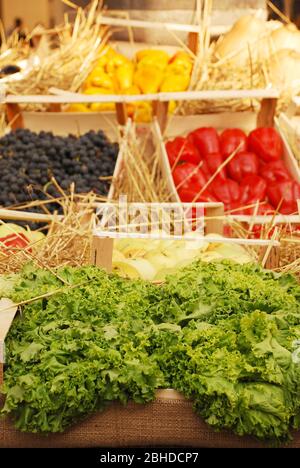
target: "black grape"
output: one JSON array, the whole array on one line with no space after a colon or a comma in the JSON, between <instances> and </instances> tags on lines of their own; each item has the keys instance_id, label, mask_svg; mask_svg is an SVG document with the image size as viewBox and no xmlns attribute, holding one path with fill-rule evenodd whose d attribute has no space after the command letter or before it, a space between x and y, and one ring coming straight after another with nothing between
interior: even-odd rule
<instances>
[{"instance_id":1,"label":"black grape","mask_svg":"<svg viewBox=\"0 0 300 468\"><path fill-rule=\"evenodd\" d=\"M107 195L109 188L109 182L99 180L100 177L113 175L118 152L118 144L110 142L102 131L97 132L91 131L80 137L70 135L66 137L56 136L49 132L34 133L27 129L18 129L0 139L0 206L14 205L35 200L43 200L47 198L43 191L43 186L52 197L60 195L55 187L51 182L51 177L55 177L56 181L66 192L74 181L77 191L86 193L92 190L99 195ZM48 208L52 210L57 210L58 206L51 203ZM35 210L40 211L39 206Z\"/></svg>"}]
</instances>

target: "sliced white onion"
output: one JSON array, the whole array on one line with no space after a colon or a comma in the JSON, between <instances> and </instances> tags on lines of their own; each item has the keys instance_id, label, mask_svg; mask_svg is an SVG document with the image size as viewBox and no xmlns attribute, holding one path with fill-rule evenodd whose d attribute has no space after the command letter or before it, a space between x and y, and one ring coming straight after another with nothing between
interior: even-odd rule
<instances>
[{"instance_id":1,"label":"sliced white onion","mask_svg":"<svg viewBox=\"0 0 300 468\"><path fill-rule=\"evenodd\" d=\"M113 271L117 272L121 276L125 276L134 279L139 278L150 281L154 279L157 271L149 261L141 258L137 259L129 259L122 261L113 262Z\"/></svg>"}]
</instances>

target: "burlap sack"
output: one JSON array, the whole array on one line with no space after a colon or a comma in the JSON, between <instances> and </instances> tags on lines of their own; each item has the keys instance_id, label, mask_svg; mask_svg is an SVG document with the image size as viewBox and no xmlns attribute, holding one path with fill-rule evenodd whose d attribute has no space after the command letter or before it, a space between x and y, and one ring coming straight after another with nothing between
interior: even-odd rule
<instances>
[{"instance_id":1,"label":"burlap sack","mask_svg":"<svg viewBox=\"0 0 300 468\"><path fill-rule=\"evenodd\" d=\"M247 448L264 447L268 446L247 437L239 437L226 432L216 432L195 415L192 409L192 403L186 400L178 393L166 390L158 393L156 401L147 405L138 405L131 402L126 408L118 404L113 404L104 412L92 416L68 430L64 434L45 436L26 434L21 433L13 428L12 424L5 420L0 420L0 448L41 447L79 448L84 447L148 447L155 446L211 448ZM288 446L300 449L300 434L295 434L293 443Z\"/></svg>"}]
</instances>

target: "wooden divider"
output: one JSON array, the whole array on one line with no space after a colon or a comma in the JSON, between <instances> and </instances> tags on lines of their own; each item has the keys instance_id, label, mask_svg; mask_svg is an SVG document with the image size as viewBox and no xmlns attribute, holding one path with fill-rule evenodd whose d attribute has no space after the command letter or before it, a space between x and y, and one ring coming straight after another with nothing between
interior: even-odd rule
<instances>
[{"instance_id":1,"label":"wooden divider","mask_svg":"<svg viewBox=\"0 0 300 468\"><path fill-rule=\"evenodd\" d=\"M260 110L258 114L257 123L257 127L273 127L275 118L278 99L276 98L264 98L261 102L261 106Z\"/></svg>"},{"instance_id":2,"label":"wooden divider","mask_svg":"<svg viewBox=\"0 0 300 468\"><path fill-rule=\"evenodd\" d=\"M5 108L7 120L12 130L16 130L20 128L24 128L24 122L22 114L21 107L16 103L6 103Z\"/></svg>"},{"instance_id":3,"label":"wooden divider","mask_svg":"<svg viewBox=\"0 0 300 468\"><path fill-rule=\"evenodd\" d=\"M127 110L126 105L133 102L139 102L143 101L152 102L153 106L153 114L158 120L163 132L165 128L168 117L169 101L211 100L250 99L260 99L262 102L257 123L260 126L273 126L277 100L279 96L277 89L243 90L221 90L193 91L160 93L137 95L86 95L78 93L73 93L53 88L50 91L52 95L22 96L9 95L3 98L3 103L5 104L7 117L13 129L24 127L24 123L20 104L46 104L50 106L51 112L58 112L61 104L82 103L88 104L93 103L100 103L115 102L117 120L120 125L125 125L127 118Z\"/></svg>"},{"instance_id":4,"label":"wooden divider","mask_svg":"<svg viewBox=\"0 0 300 468\"><path fill-rule=\"evenodd\" d=\"M107 237L100 238L102 237L93 236L92 244L91 249L91 264L104 269L109 273L113 272L112 271L112 261L114 241L113 238Z\"/></svg>"}]
</instances>

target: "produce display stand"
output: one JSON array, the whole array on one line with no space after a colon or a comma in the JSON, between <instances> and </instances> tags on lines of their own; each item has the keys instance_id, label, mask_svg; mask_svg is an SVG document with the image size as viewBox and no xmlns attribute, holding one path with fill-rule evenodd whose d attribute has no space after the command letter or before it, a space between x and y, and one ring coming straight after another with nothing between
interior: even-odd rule
<instances>
[{"instance_id":1,"label":"produce display stand","mask_svg":"<svg viewBox=\"0 0 300 468\"><path fill-rule=\"evenodd\" d=\"M40 120L41 129L51 131L61 128L62 133L79 132L101 127L110 136L113 128L121 124L123 136L113 178L118 178L122 170L124 152L126 143L126 133L131 124L127 117L126 104L139 101L152 101L155 119L151 125L153 138L158 142L162 167L173 201L178 202L178 195L172 178L164 143L164 137L172 137L183 134L198 127L211 125L219 129L241 127L249 131L258 126L273 126L278 93L275 89L236 91L189 91L178 93L159 93L143 95L87 95L54 89L50 89L51 94L42 96L24 96L2 95L0 100L6 107L7 115L13 129L27 127L37 130L37 120ZM48 435L25 434L15 429L8 418L0 419L0 448L57 447L127 447L164 446L222 448L226 447L239 448L252 448L269 446L250 437L240 437L225 431L217 432L201 420L193 411L193 403L172 389L157 390L156 399L152 403L140 405L130 402L126 407L116 403L110 404L104 412L100 412L87 418L62 434ZM262 101L259 115L247 112L190 116L174 116L168 121L169 101L232 99L258 99ZM91 257L91 263L111 271L114 240L114 232L94 230ZM5 357L4 342L18 309L9 300L3 299L0 303L0 385L5 378L4 367ZM275 232L270 240L236 239L228 238L223 241L243 244L256 245L261 248L262 265L270 268L277 265L280 246ZM115 113L111 113L107 124L107 113L71 114L59 113L61 104L84 103L104 103L115 102ZM212 234L223 234L224 208L223 203L205 203L206 217L206 232L209 240L216 241ZM300 171L283 133L285 150L284 159L295 180L300 181ZM23 113L20 106L25 104L47 104L54 112L38 113ZM196 54L199 33L194 26L184 30L181 24L174 29L189 32L189 48ZM290 217L277 217L276 222L300 222L300 216ZM300 432L293 434L294 440L287 447L300 448ZM13 212L0 214L0 218L16 219L17 214ZM145 27L145 23L141 25L134 22L130 25L125 19L125 27ZM255 222L268 222L267 217L256 217ZM114 188L113 183L107 200L113 200ZM249 222L248 218L244 217L243 222Z\"/></svg>"},{"instance_id":2,"label":"produce display stand","mask_svg":"<svg viewBox=\"0 0 300 468\"><path fill-rule=\"evenodd\" d=\"M268 445L249 437L240 437L226 431L216 432L195 414L193 410L193 403L185 398L179 393L171 389L157 391L155 401L145 405L141 405L131 402L125 407L118 403L111 403L105 411L93 415L61 434L47 435L49 436L22 433L14 428L12 424L7 418L0 420L0 448L44 447L48 448L113 447L178 446L178 447L217 448L229 447L238 448L266 447ZM99 237L100 232L96 228L93 239L105 240L106 255L103 255L103 241L100 248L94 244L96 255L101 253L101 266L110 271L111 267L113 239L109 237L109 232L103 232L104 237ZM3 310L0 309L0 338L3 344L17 310L12 304L4 302L2 306L8 315L8 320L3 319ZM272 240L260 241L249 240L248 243L257 243L257 245L277 245L277 242ZM300 448L300 434L294 434L294 440L288 447ZM3 379L3 362L0 366L0 384ZM205 204L208 208L221 210L220 206ZM237 242L241 243L241 239L228 239L228 242ZM107 242L111 243L108 250Z\"/></svg>"},{"instance_id":3,"label":"produce display stand","mask_svg":"<svg viewBox=\"0 0 300 468\"><path fill-rule=\"evenodd\" d=\"M164 174L167 181L172 201L178 202L179 198L173 181L165 148L163 135L169 138L177 136L201 126L211 125L221 130L225 128L243 127L244 131L250 131L257 126L269 126L274 124L275 111L278 94L277 89L228 91L196 91L177 93L159 93L154 95L140 96L102 95L92 96L80 95L59 90L53 89L53 95L43 96L10 96L2 97L7 106L17 106L21 103L45 103L49 104L83 102L105 102L113 100L119 105L124 109L126 102L148 99L156 103L156 117L152 125L152 138L157 141L160 148L160 156ZM173 116L168 120L167 108L170 100L202 100L232 99L233 97L243 99L261 99L261 108L258 114L247 112L184 116ZM272 220L275 224L286 223L299 223L299 216L279 216L273 217L259 216L255 217L234 215L226 217L228 221L236 221L247 223L265 224ZM207 212L208 233L223 233L220 225L220 221L224 215L222 204L210 205ZM284 159L295 180L300 181L300 170L290 149L285 137L281 132L285 146ZM119 153L113 177L113 181L118 179L121 173L123 164L124 145L126 145L126 135L129 131L131 121L126 121L126 125L123 129L124 138ZM107 239L94 239L93 253L95 260L101 258L101 253L111 252L112 247ZM278 248L271 248L265 266L272 268L278 267L279 257ZM106 121L99 115L86 116L93 119L95 127ZM114 184L113 182L107 199L113 200ZM125 115L120 111L118 115L119 125L124 121ZM77 130L81 130L81 119L84 114L79 114ZM52 113L54 123L60 117L60 113ZM24 122L22 118L14 122L23 127ZM96 264L102 267L102 260L97 260ZM67 133L69 129L64 127L63 131ZM111 124L107 125L112 131Z\"/></svg>"}]
</instances>

